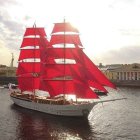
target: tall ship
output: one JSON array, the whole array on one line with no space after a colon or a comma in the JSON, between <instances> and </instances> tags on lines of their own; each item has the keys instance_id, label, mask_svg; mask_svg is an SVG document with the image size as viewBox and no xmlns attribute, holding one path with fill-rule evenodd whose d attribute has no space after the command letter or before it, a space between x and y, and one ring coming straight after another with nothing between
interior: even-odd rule
<instances>
[{"instance_id":1,"label":"tall ship","mask_svg":"<svg viewBox=\"0 0 140 140\"><path fill-rule=\"evenodd\" d=\"M11 84L9 87L11 91L10 97L16 105L26 108L46 113L55 115L68 116L88 116L93 107L97 104L94 100L88 101L85 99L97 99L99 98L97 90L102 92L107 95L108 92L105 88L105 86L115 88L115 87L104 75L89 58L83 51L84 48L81 42L79 35L79 31L68 22L64 22L62 23L55 23L51 35L51 39L47 41L45 30L44 28L36 27L36 25L31 28L26 28L24 36L23 41L20 48L20 55L19 55L17 72L16 73L18 81L18 89L13 89Z\"/></svg>"}]
</instances>

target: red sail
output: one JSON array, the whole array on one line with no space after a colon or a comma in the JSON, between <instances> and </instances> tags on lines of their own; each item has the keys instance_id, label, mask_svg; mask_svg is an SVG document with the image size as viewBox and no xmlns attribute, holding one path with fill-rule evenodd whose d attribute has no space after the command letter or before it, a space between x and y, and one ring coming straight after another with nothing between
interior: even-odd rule
<instances>
[{"instance_id":1,"label":"red sail","mask_svg":"<svg viewBox=\"0 0 140 140\"><path fill-rule=\"evenodd\" d=\"M82 44L80 40L79 35L72 35L74 34L69 35L65 35L65 37L62 33L61 35L52 35L50 42L51 45L60 44L64 43L69 44L74 44L82 46Z\"/></svg>"},{"instance_id":2,"label":"red sail","mask_svg":"<svg viewBox=\"0 0 140 140\"><path fill-rule=\"evenodd\" d=\"M36 60L37 59L43 62L46 54L46 48L49 42L48 42L46 38L46 34L44 28L27 28L25 33L24 36L35 36L33 37L35 38L31 37L26 38L28 37L23 38L23 41L21 47L22 48L20 53L19 60L20 61L18 67L16 74L17 74L19 87L22 91L29 90L27 91L32 91L36 89L39 89L40 82L41 68L43 67L42 64L42 63L36 61L32 62L29 62L29 59L32 58L32 60ZM24 47L29 47L25 49Z\"/></svg>"},{"instance_id":3,"label":"red sail","mask_svg":"<svg viewBox=\"0 0 140 140\"><path fill-rule=\"evenodd\" d=\"M24 35L25 36L35 35L46 36L46 34L44 28L26 28L26 31Z\"/></svg>"},{"instance_id":4,"label":"red sail","mask_svg":"<svg viewBox=\"0 0 140 140\"><path fill-rule=\"evenodd\" d=\"M68 23L64 23L62 24L55 24L54 28L52 32L52 36L50 41L50 45L64 44L74 44L76 48L69 48L65 45L65 48L48 48L47 51L45 59L46 59L45 63L44 68L43 78L46 78L45 82L45 86L42 84L40 85L44 87L42 89L49 91L49 92L51 96L55 96L59 94L68 94L74 92L78 97L83 98L98 98L98 96L93 91L90 87L93 87L103 91L107 93L107 91L103 86L103 85L107 85L108 86L113 87L113 85L91 61L78 46L82 46L80 39L78 34L69 34L66 32L74 32L78 33L76 31L68 27L67 28ZM64 63L65 61L66 63L66 59L74 59L76 62L76 64L60 64L56 63L55 59L61 59L61 58L65 59ZM61 81L62 77L64 77L67 79L72 79L72 81L66 81L62 80ZM56 34L54 33L59 33L57 32L65 32L62 34ZM51 61L52 63L49 62ZM51 65L48 64L53 64Z\"/></svg>"},{"instance_id":5,"label":"red sail","mask_svg":"<svg viewBox=\"0 0 140 140\"><path fill-rule=\"evenodd\" d=\"M66 31L64 32L74 32L78 33L80 32L69 23L55 23L52 33L62 32Z\"/></svg>"},{"instance_id":6,"label":"red sail","mask_svg":"<svg viewBox=\"0 0 140 140\"><path fill-rule=\"evenodd\" d=\"M56 64L57 65L48 65L48 67L46 67L46 69L45 73L47 74L46 76L49 80L49 78L53 78L53 76L55 80L56 76L58 78L62 76L64 76L69 77L67 76L69 76L74 78L75 80L73 81L82 81L75 84L75 90L74 90L76 95L81 98L98 98L98 97L90 88L90 86L96 87L98 89L104 91L106 91L104 87L103 87L99 84L95 82L94 83L90 81L83 76L85 74L79 72L79 75L76 71L77 67L77 65L65 65L65 72L65 76L64 74L64 67L63 67L64 65L60 65ZM64 81L63 81L62 87L62 89L64 85ZM48 85L50 88L50 84L49 86L47 82L46 86ZM62 82L58 81L60 82L56 81L59 83L59 82L62 83ZM52 83L55 81L51 81ZM67 88L69 87L64 87ZM58 88L54 89L55 90ZM71 71L72 70L74 71ZM72 86L72 83L71 84Z\"/></svg>"},{"instance_id":7,"label":"red sail","mask_svg":"<svg viewBox=\"0 0 140 140\"><path fill-rule=\"evenodd\" d=\"M73 81L69 80L71 81L67 80L66 81L62 80L53 80L55 81L51 80L44 80L41 84L41 90L43 90L48 91L51 97L58 96L56 95L63 94L72 94L74 92Z\"/></svg>"},{"instance_id":8,"label":"red sail","mask_svg":"<svg viewBox=\"0 0 140 140\"><path fill-rule=\"evenodd\" d=\"M88 84L89 88L90 87L96 88L102 91L107 92L107 91L102 85L98 83L96 79L91 75L87 74L91 72L87 72L89 71L85 69L86 68L80 65L81 64L77 64L75 65L69 65L71 66L67 69L70 71L71 71L71 76L72 74L73 78L78 80L86 84Z\"/></svg>"},{"instance_id":9,"label":"red sail","mask_svg":"<svg viewBox=\"0 0 140 140\"><path fill-rule=\"evenodd\" d=\"M24 38L22 44L21 43L21 48L28 46L40 46L40 47L48 44L48 41L46 39L40 38Z\"/></svg>"},{"instance_id":10,"label":"red sail","mask_svg":"<svg viewBox=\"0 0 140 140\"><path fill-rule=\"evenodd\" d=\"M73 83L73 81L65 81L61 80L57 81L56 80L54 81L46 81L42 83L44 84L41 84L42 88L40 89L48 91L51 97L58 96L56 95L63 94L75 94L78 96L76 97L83 98L88 98L86 99L94 98L98 98L98 97L89 87L78 81L75 82L77 83Z\"/></svg>"},{"instance_id":11,"label":"red sail","mask_svg":"<svg viewBox=\"0 0 140 140\"><path fill-rule=\"evenodd\" d=\"M39 77L34 77L30 74L31 75L28 74L26 75L23 76L23 75L19 77L18 78L19 88L23 91L33 91L35 89L39 89L40 79Z\"/></svg>"},{"instance_id":12,"label":"red sail","mask_svg":"<svg viewBox=\"0 0 140 140\"><path fill-rule=\"evenodd\" d=\"M47 65L43 75L45 76L43 77L49 79L53 78L66 76L69 77L83 81L85 81L86 84L87 82L89 86L96 88L102 91L107 92L107 91L102 85L98 83L96 79L91 75L88 74L88 70L87 72L84 67L83 67L79 64L68 64L64 66L65 65L61 64L57 64L53 65ZM64 68L65 66L65 75L64 72Z\"/></svg>"},{"instance_id":13,"label":"red sail","mask_svg":"<svg viewBox=\"0 0 140 140\"><path fill-rule=\"evenodd\" d=\"M31 58L40 58L40 50L38 49L22 49L20 53L19 60L19 61L24 59Z\"/></svg>"},{"instance_id":14,"label":"red sail","mask_svg":"<svg viewBox=\"0 0 140 140\"><path fill-rule=\"evenodd\" d=\"M73 52L73 54L76 59L75 59L77 63L80 63L85 66L85 70L86 68L88 72L87 73L88 77L90 77L94 78L95 81L104 86L107 86L112 88L116 88L106 77L97 67L86 55L83 51L79 49L79 51L75 52L77 51Z\"/></svg>"},{"instance_id":15,"label":"red sail","mask_svg":"<svg viewBox=\"0 0 140 140\"><path fill-rule=\"evenodd\" d=\"M50 57L57 59L55 58L64 58L64 54L66 58L69 59L73 59L73 56L71 52L71 49L75 49L73 48L69 48L65 49L65 53L64 50L64 48L51 48L47 49L47 55L45 55L49 58Z\"/></svg>"},{"instance_id":16,"label":"red sail","mask_svg":"<svg viewBox=\"0 0 140 140\"><path fill-rule=\"evenodd\" d=\"M48 48L47 50L46 61L47 63L47 59L51 58L55 59L62 58L66 57L64 58L69 59L76 59L74 55L72 54L75 53L81 48L65 48L65 51L64 48Z\"/></svg>"},{"instance_id":17,"label":"red sail","mask_svg":"<svg viewBox=\"0 0 140 140\"><path fill-rule=\"evenodd\" d=\"M17 75L21 75L27 73L39 73L40 71L40 63L34 62L20 62L17 70Z\"/></svg>"},{"instance_id":18,"label":"red sail","mask_svg":"<svg viewBox=\"0 0 140 140\"><path fill-rule=\"evenodd\" d=\"M107 86L115 89L116 88L115 85L110 82L106 77L96 66L97 65L94 65L92 61L85 55L87 54L84 54L83 57L84 57L84 61L88 70L89 70L92 75L94 75L94 76L98 81L99 83L105 86Z\"/></svg>"},{"instance_id":19,"label":"red sail","mask_svg":"<svg viewBox=\"0 0 140 140\"><path fill-rule=\"evenodd\" d=\"M77 80L75 80L75 92L77 96L77 97L82 98L90 99L93 98L95 99L98 98L98 95L91 90L88 86Z\"/></svg>"},{"instance_id":20,"label":"red sail","mask_svg":"<svg viewBox=\"0 0 140 140\"><path fill-rule=\"evenodd\" d=\"M71 67L75 68L77 66L74 64L65 64L67 65L61 64L53 64L51 65L46 65L45 70L44 68L44 73L43 74L44 78L50 79L53 78L67 76L71 76L72 78L73 74L70 69ZM64 74L64 70L65 68L65 72Z\"/></svg>"}]
</instances>

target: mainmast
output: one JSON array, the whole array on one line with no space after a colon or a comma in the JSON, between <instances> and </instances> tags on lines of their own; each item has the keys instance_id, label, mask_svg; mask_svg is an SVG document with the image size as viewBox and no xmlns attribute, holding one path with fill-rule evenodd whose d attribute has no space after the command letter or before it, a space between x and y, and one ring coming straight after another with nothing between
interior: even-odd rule
<instances>
[{"instance_id":1,"label":"mainmast","mask_svg":"<svg viewBox=\"0 0 140 140\"><path fill-rule=\"evenodd\" d=\"M82 43L81 43L79 35L79 31L75 28L68 22L66 22L64 18L64 23L55 23L51 35L50 43L49 44L49 48L47 48L47 51L45 67L45 72L43 76L44 78L44 90L49 92L50 96L53 97L62 94L73 94L73 93L78 96L76 97L83 98L98 98L98 95L90 88L96 88L98 89L106 92L106 90L103 86L101 81L103 80L104 81L104 85L109 85L109 81L108 84L104 75L100 72L98 68L94 67L94 65L91 61L85 54L82 49L83 47ZM94 70L98 75L94 74ZM98 77L100 77L100 81L99 79Z\"/></svg>"}]
</instances>

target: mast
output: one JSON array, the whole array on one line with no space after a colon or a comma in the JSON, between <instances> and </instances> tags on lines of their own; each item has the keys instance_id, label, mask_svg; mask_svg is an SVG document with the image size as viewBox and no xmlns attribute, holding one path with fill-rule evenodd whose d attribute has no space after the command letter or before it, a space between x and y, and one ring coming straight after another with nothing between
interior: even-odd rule
<instances>
[{"instance_id":1,"label":"mast","mask_svg":"<svg viewBox=\"0 0 140 140\"><path fill-rule=\"evenodd\" d=\"M65 67L66 63L65 54L66 53L65 50L66 45L65 42L65 16L64 18L64 84L63 88L64 100L65 98L65 82L66 78L65 75L66 77L65 71Z\"/></svg>"},{"instance_id":2,"label":"mast","mask_svg":"<svg viewBox=\"0 0 140 140\"><path fill-rule=\"evenodd\" d=\"M41 65L40 61L42 58L42 50L44 53L44 50L48 42L46 38L45 39L46 35L44 28L38 27L34 28L34 27L31 28L27 28L24 35L23 41L20 48L20 53L18 61L19 61L17 70L16 74L18 78L18 81L19 87L21 90L22 91L29 91L33 92L33 96L34 95L34 91L35 89L39 89L40 81L40 77Z\"/></svg>"},{"instance_id":3,"label":"mast","mask_svg":"<svg viewBox=\"0 0 140 140\"><path fill-rule=\"evenodd\" d=\"M67 94L75 94L79 96L79 97L90 98L95 98L97 97L89 88L87 84L85 85L79 76L80 72L78 72L78 66L82 64L75 63L76 59L76 58L72 53L73 50L77 52L78 55L78 51L81 48L78 48L74 47L74 44L76 44L80 46L82 46L82 44L79 37L79 31L75 28L68 22L65 22L65 19L63 23L55 23L52 33L50 43L52 46L52 48L51 49L47 51L47 57L54 58L54 60L56 59L63 58L64 62L60 64L58 63L54 64L51 66L47 65L46 69L47 71L47 77L51 79L52 78L57 80L52 80L50 81L46 80L46 85L48 85L50 93L53 96L58 95L63 93L64 95ZM64 44L63 48L59 47L58 48L54 47L54 45L58 45L63 43ZM80 90L80 86L81 86L86 90ZM68 59L71 61L66 61ZM53 74L51 70L55 71L53 72ZM67 43L67 47L66 48L66 45ZM70 47L68 47L68 46L72 46ZM60 88L61 86L62 88L62 89ZM63 49L63 54L62 52ZM63 77L63 81L62 79Z\"/></svg>"},{"instance_id":4,"label":"mast","mask_svg":"<svg viewBox=\"0 0 140 140\"><path fill-rule=\"evenodd\" d=\"M33 60L35 64L35 52L36 47L35 43L36 35L36 24L35 22L33 26L34 30L34 34L35 36L34 43L34 57ZM35 90L33 87L33 100L35 97ZM33 67L33 75L36 75L35 74L35 65ZM32 82L33 86L34 87L35 81L35 77L33 76L33 84Z\"/></svg>"}]
</instances>

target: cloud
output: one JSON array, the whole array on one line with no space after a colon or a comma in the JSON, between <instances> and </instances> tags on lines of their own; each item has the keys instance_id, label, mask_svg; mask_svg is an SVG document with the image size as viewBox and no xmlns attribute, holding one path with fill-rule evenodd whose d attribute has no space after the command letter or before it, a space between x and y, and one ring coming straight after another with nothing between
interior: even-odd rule
<instances>
[{"instance_id":1,"label":"cloud","mask_svg":"<svg viewBox=\"0 0 140 140\"><path fill-rule=\"evenodd\" d=\"M5 6L13 5L17 5L19 3L15 0L0 0L0 7Z\"/></svg>"},{"instance_id":2,"label":"cloud","mask_svg":"<svg viewBox=\"0 0 140 140\"><path fill-rule=\"evenodd\" d=\"M100 56L100 62L107 64L119 64L117 63L122 64L123 64L127 63L125 64L134 63L140 63L140 46L129 46L127 47L123 47L118 50L111 50L101 55L103 56Z\"/></svg>"},{"instance_id":3,"label":"cloud","mask_svg":"<svg viewBox=\"0 0 140 140\"><path fill-rule=\"evenodd\" d=\"M0 64L4 64L5 66L5 64L9 65L10 57L11 54L10 53L9 49L5 47L5 43L4 42L0 40ZM5 58L6 58L6 59L5 60Z\"/></svg>"},{"instance_id":4,"label":"cloud","mask_svg":"<svg viewBox=\"0 0 140 140\"><path fill-rule=\"evenodd\" d=\"M137 6L138 2L137 0L115 0L111 1L111 3L109 5L110 8L118 8L123 9L125 7L126 8L128 6Z\"/></svg>"},{"instance_id":5,"label":"cloud","mask_svg":"<svg viewBox=\"0 0 140 140\"><path fill-rule=\"evenodd\" d=\"M20 36L21 36L23 29L23 25L17 22L10 20L11 19L4 17L0 12L0 26L1 24L0 33L0 40L5 42L5 47L7 47L11 49L11 50L13 49L17 49L17 45L18 43L17 41Z\"/></svg>"},{"instance_id":6,"label":"cloud","mask_svg":"<svg viewBox=\"0 0 140 140\"><path fill-rule=\"evenodd\" d=\"M79 27L80 25L84 33L80 32L86 35L84 39L88 38L85 44L88 46L96 46L101 49L95 52L105 52L100 57L98 62L109 63L127 63L136 61L140 61L138 52L140 52L139 47L134 47L135 45L139 45L140 43L139 41L140 31L139 29L140 21L138 17L139 9L137 5L140 2L137 0L111 0L113 1L107 0L108 1L99 0L99 2L94 2L94 4L90 4L89 0L87 1L83 1L80 6L81 8L77 11L76 7L79 3L77 2L73 8L72 2L66 10L66 16L72 17L77 23ZM54 22L54 19L59 19L63 14L63 8L61 8L61 3L59 1L55 6L53 1L48 2L43 0L40 6L42 9L38 9L39 3L41 2L37 0L36 2L32 1L23 0L25 1L18 0L20 1L14 0L0 0L0 41L5 43L0 43L0 47L3 46L3 52L9 51L9 53L15 52L15 56L17 51L21 43L25 27L26 22L27 26L31 25L31 21L33 24L35 20L41 24L45 25L48 32L50 26L45 23L50 23ZM119 50L113 50L106 52L113 46L114 49L118 47L118 48L122 46L126 46L129 45L134 45L134 46L122 48ZM47 2L48 6L45 12L44 11ZM55 9L55 11L50 13L51 9ZM87 4L88 9L85 9L85 4ZM65 5L69 5L65 1L63 7ZM90 19L85 16L89 15ZM71 12L71 7L74 9ZM93 48L88 49L91 51ZM103 3L101 6L101 1ZM58 4L60 5L58 9Z\"/></svg>"},{"instance_id":7,"label":"cloud","mask_svg":"<svg viewBox=\"0 0 140 140\"><path fill-rule=\"evenodd\" d=\"M12 19L9 13L11 12L7 10L9 9L6 7L7 3L9 8L11 6L9 5L14 5L18 4L16 0L4 0L6 1L0 0L0 23L1 27L0 30L0 34L5 37L6 37L5 39L8 41L10 38L11 37L16 36L17 34L17 36L21 35L22 31L23 25L17 21L12 20ZM8 37L9 34L9 38L7 38ZM7 8L4 8L5 7Z\"/></svg>"},{"instance_id":8,"label":"cloud","mask_svg":"<svg viewBox=\"0 0 140 140\"><path fill-rule=\"evenodd\" d=\"M23 25L17 21L12 20L11 16L10 15L8 10L11 5L14 6L18 4L15 0L4 0L6 1L0 0L0 64L4 64L9 65L11 58L11 53L15 52L14 53L16 58L18 47L19 49L20 42L20 38L22 34L23 29ZM6 58L6 59L3 58L7 57Z\"/></svg>"},{"instance_id":9,"label":"cloud","mask_svg":"<svg viewBox=\"0 0 140 140\"><path fill-rule=\"evenodd\" d=\"M123 35L126 35L129 36L127 35L132 36L140 36L140 29L130 28L132 29L120 29L120 33Z\"/></svg>"}]
</instances>

